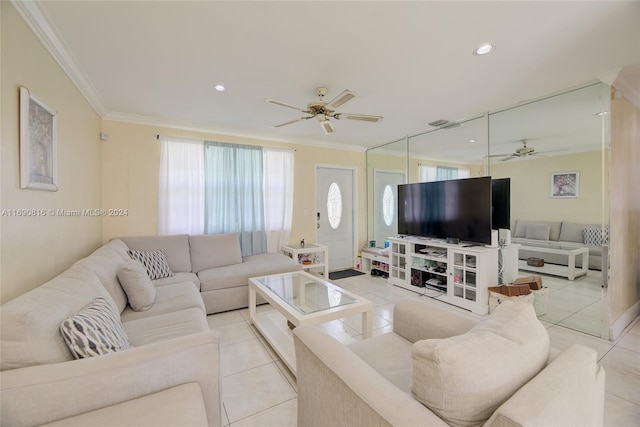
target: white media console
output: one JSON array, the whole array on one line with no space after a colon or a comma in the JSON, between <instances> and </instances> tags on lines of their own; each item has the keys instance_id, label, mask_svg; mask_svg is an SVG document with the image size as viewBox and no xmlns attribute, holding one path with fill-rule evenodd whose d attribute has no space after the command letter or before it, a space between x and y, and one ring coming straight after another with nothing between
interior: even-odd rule
<instances>
[{"instance_id":1,"label":"white media console","mask_svg":"<svg viewBox=\"0 0 640 427\"><path fill-rule=\"evenodd\" d=\"M435 298L482 315L488 313L488 287L498 285L498 248L460 244L448 244L441 240L409 236L390 237L389 263L389 283L413 291L421 293L428 289L442 292Z\"/></svg>"}]
</instances>

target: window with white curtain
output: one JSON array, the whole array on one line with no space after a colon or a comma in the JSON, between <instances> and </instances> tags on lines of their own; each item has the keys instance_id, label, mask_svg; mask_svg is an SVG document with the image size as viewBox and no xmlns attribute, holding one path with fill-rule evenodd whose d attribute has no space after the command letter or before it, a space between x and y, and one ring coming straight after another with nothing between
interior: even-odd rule
<instances>
[{"instance_id":1,"label":"window with white curtain","mask_svg":"<svg viewBox=\"0 0 640 427\"><path fill-rule=\"evenodd\" d=\"M293 201L293 174L294 154L292 150L273 149L255 146L169 138L162 138L159 191L159 211L158 234L214 234L232 232L238 232L243 256L267 252L279 252L281 245L288 242L291 232Z\"/></svg>"},{"instance_id":2,"label":"window with white curtain","mask_svg":"<svg viewBox=\"0 0 640 427\"><path fill-rule=\"evenodd\" d=\"M419 182L430 182L444 180L470 178L470 169L464 168L458 168L439 166L435 166L419 164Z\"/></svg>"}]
</instances>

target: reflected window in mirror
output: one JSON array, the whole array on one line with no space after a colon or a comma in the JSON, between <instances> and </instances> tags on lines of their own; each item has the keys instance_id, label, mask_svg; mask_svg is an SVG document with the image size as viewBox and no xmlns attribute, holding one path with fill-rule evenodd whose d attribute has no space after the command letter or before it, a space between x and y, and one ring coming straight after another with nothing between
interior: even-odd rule
<instances>
[{"instance_id":1,"label":"reflected window in mirror","mask_svg":"<svg viewBox=\"0 0 640 427\"><path fill-rule=\"evenodd\" d=\"M468 178L472 175L470 169L466 168L461 168L438 166L419 164L419 178L420 182L429 182L447 180Z\"/></svg>"}]
</instances>

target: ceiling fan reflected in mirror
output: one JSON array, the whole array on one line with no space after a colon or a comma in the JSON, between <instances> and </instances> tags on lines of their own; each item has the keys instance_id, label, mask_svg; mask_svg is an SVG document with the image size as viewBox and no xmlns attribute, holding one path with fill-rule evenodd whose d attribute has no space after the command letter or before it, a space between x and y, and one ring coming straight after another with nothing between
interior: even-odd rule
<instances>
[{"instance_id":1,"label":"ceiling fan reflected in mirror","mask_svg":"<svg viewBox=\"0 0 640 427\"><path fill-rule=\"evenodd\" d=\"M489 158L500 157L504 157L498 160L501 161L507 161L518 158L533 156L545 157L540 154L552 153L553 152L567 151L569 149L564 149L541 151L536 151L536 149L527 145L528 140L524 139L520 141L523 145L523 147L516 149L513 153L507 154L497 154L488 156Z\"/></svg>"},{"instance_id":2,"label":"ceiling fan reflected in mirror","mask_svg":"<svg viewBox=\"0 0 640 427\"><path fill-rule=\"evenodd\" d=\"M272 104L297 110L309 116L302 117L273 126L271 127L278 128L301 121L315 118L319 123L326 135L335 132L332 122L328 119L342 120L343 119L374 123L382 121L383 117L379 116L336 112L337 109L349 101L358 96L356 92L349 90L345 90L329 102L324 102L324 97L327 93L328 89L324 87L317 87L314 92L318 96L318 100L308 103L306 108L297 107L283 102L272 99L267 99L266 102Z\"/></svg>"}]
</instances>

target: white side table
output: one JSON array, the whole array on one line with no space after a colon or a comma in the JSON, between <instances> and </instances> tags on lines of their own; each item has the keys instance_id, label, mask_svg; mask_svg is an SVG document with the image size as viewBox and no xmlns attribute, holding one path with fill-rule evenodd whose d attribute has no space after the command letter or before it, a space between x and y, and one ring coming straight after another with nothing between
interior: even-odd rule
<instances>
[{"instance_id":1,"label":"white side table","mask_svg":"<svg viewBox=\"0 0 640 427\"><path fill-rule=\"evenodd\" d=\"M302 265L304 270L312 270L323 267L323 273L321 273L327 281L329 276L328 253L328 246L306 243L303 248L300 244L288 245L283 245L281 248L282 253L297 261Z\"/></svg>"}]
</instances>

